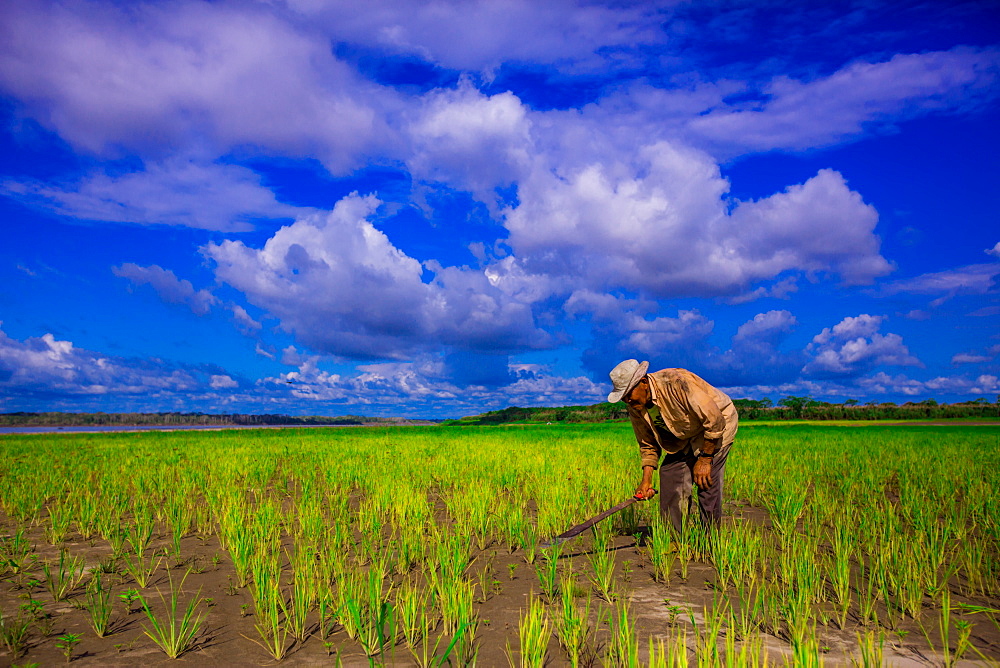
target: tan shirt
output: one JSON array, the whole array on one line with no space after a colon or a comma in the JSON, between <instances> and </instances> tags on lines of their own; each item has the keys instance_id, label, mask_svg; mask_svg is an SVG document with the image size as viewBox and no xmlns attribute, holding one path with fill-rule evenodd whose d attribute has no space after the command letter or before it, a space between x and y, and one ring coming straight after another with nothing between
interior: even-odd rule
<instances>
[{"instance_id":1,"label":"tan shirt","mask_svg":"<svg viewBox=\"0 0 1000 668\"><path fill-rule=\"evenodd\" d=\"M721 449L732 445L738 426L738 416L730 397L691 372L684 369L666 369L648 374L654 408L650 410L628 408L628 412L639 446L643 466L650 465L656 468L663 452L673 454L689 448L694 453L700 452L706 438L712 440L722 438Z\"/></svg>"}]
</instances>

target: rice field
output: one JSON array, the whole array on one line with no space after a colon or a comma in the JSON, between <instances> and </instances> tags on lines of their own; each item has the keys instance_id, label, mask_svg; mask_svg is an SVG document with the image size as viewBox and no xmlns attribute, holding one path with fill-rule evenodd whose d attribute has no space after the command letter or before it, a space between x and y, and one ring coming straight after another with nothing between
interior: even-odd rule
<instances>
[{"instance_id":1,"label":"rice field","mask_svg":"<svg viewBox=\"0 0 1000 668\"><path fill-rule=\"evenodd\" d=\"M627 423L516 427L399 427L0 436L0 662L4 665L169 665L179 659L195 665L587 666L1000 665L1000 427L814 426L742 426L727 467L725 521L710 537L694 522L678 535L660 521L655 502L635 504L572 541L546 548L545 540L630 496L640 476L637 448Z\"/></svg>"}]
</instances>

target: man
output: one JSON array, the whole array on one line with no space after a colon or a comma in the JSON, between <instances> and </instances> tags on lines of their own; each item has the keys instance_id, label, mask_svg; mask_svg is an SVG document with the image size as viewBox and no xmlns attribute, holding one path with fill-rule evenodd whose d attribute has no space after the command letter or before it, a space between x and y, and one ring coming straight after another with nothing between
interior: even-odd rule
<instances>
[{"instance_id":1,"label":"man","mask_svg":"<svg viewBox=\"0 0 1000 668\"><path fill-rule=\"evenodd\" d=\"M666 369L647 375L648 363L630 359L619 364L610 373L614 389L607 398L610 403L624 400L639 445L643 476L635 493L648 500L654 494L652 483L653 471L659 467L660 511L678 532L682 529L684 512L689 508L692 482L697 485L701 519L706 528L721 522L725 464L738 428L738 416L730 397L691 372L683 369Z\"/></svg>"}]
</instances>

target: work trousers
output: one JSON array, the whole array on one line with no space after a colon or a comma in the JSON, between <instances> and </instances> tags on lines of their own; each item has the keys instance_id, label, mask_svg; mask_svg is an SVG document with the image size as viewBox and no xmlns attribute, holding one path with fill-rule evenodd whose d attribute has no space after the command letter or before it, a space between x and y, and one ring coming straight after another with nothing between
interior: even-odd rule
<instances>
[{"instance_id":1,"label":"work trousers","mask_svg":"<svg viewBox=\"0 0 1000 668\"><path fill-rule=\"evenodd\" d=\"M677 453L665 455L661 461L659 470L660 490L659 502L661 515L672 524L676 531L680 532L683 527L684 517L690 509L693 477L693 468L697 458L689 447ZM714 527L721 521L725 466L732 442L725 444L713 458L711 472L712 484L706 489L698 488L698 496L701 520L706 528Z\"/></svg>"}]
</instances>

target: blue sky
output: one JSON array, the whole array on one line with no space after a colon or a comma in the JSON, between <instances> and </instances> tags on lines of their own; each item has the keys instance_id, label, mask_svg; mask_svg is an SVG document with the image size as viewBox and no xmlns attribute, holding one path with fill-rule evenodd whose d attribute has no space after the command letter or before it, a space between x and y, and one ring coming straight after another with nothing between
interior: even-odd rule
<instances>
[{"instance_id":1,"label":"blue sky","mask_svg":"<svg viewBox=\"0 0 1000 668\"><path fill-rule=\"evenodd\" d=\"M588 2L519 0L192 2L0 2L0 410L182 411L452 417L504 407L596 403L609 392L608 370L625 357L689 368L736 397L807 395L830 401L995 400L1000 390L1000 99L1000 8L995 2Z\"/></svg>"}]
</instances>

